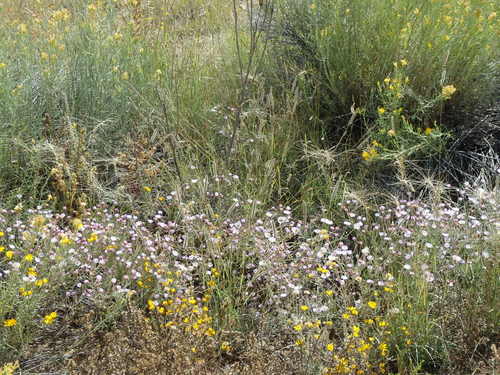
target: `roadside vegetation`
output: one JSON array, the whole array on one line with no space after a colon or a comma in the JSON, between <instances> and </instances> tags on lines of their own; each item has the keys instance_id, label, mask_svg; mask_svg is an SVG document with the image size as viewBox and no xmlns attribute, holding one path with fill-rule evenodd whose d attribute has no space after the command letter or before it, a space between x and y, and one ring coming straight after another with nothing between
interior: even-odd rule
<instances>
[{"instance_id":1,"label":"roadside vegetation","mask_svg":"<svg viewBox=\"0 0 500 375\"><path fill-rule=\"evenodd\" d=\"M0 374L370 374L487 374L499 372L499 317L500 143L498 4L491 0L382 0L368 6L366 1L290 0L245 1L85 0L0 1L0 301Z\"/></svg>"}]
</instances>

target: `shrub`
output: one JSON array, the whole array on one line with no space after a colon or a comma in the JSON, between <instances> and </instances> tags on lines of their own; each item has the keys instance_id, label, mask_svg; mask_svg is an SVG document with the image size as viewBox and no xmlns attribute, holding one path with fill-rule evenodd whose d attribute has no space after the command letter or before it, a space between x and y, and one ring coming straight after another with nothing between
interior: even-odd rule
<instances>
[{"instance_id":1,"label":"shrub","mask_svg":"<svg viewBox=\"0 0 500 375\"><path fill-rule=\"evenodd\" d=\"M384 98L378 87L389 77L394 77L403 64L407 80L404 95L401 99L401 106L407 118L417 117L423 125L433 123L442 113L460 106L475 106L479 101L488 100L494 86L495 64L498 58L498 19L493 1L434 1L422 2L409 0L401 1L377 1L369 4L362 0L348 1L309 0L280 2L275 35L275 53L289 63L296 73L307 70L322 117L334 143L338 142L346 130L354 135L351 143L355 144L366 135L361 122L351 129L346 129L346 123L339 116L349 113L351 105L362 109L370 121L377 117L377 108L383 106ZM445 104L422 108L421 104L441 94L441 90L452 85L456 88L456 94Z\"/></svg>"}]
</instances>

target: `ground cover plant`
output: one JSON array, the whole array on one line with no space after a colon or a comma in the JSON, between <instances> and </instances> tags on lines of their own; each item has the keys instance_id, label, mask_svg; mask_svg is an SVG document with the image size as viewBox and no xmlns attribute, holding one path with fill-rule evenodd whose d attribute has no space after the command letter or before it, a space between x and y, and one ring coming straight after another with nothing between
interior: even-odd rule
<instances>
[{"instance_id":1,"label":"ground cover plant","mask_svg":"<svg viewBox=\"0 0 500 375\"><path fill-rule=\"evenodd\" d=\"M0 1L0 332L0 374L212 374L481 374L498 372L499 188L498 28L497 5L491 0L449 1L382 0L369 6L363 1L289 1L43 0L28 2L5 0Z\"/></svg>"}]
</instances>

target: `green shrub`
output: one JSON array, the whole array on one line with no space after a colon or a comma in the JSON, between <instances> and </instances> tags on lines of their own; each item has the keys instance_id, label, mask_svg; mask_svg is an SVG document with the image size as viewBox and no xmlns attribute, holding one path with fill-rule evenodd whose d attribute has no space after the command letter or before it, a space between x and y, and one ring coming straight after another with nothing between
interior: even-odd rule
<instances>
[{"instance_id":1,"label":"green shrub","mask_svg":"<svg viewBox=\"0 0 500 375\"><path fill-rule=\"evenodd\" d=\"M446 111L462 106L474 106L480 101L487 100L495 83L494 77L496 69L494 62L498 60L498 19L493 1L395 1L387 0L371 2L369 7L365 1L287 0L280 3L275 36L275 53L290 64L297 73L307 70L319 113L334 141L338 143L344 133L349 115L344 121L341 115L349 114L351 106L362 109L370 122L377 117L377 108L383 105L384 97L378 86L388 77L394 77L403 64L408 79L401 103L402 110L406 118L417 118L424 129ZM422 102L427 102L441 94L441 89L452 84L457 90L453 98L444 105L422 107ZM365 133L362 122L346 130L355 137L350 141L355 143L364 137Z\"/></svg>"}]
</instances>

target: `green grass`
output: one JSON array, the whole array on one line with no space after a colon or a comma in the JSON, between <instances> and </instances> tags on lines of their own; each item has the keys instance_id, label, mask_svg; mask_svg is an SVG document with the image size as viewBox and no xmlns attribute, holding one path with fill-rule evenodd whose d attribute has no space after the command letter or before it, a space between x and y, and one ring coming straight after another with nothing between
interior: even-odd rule
<instances>
[{"instance_id":1,"label":"green grass","mask_svg":"<svg viewBox=\"0 0 500 375\"><path fill-rule=\"evenodd\" d=\"M492 121L456 120L464 113L488 107L498 89L498 7L493 1L385 0L368 5L363 1L264 1L262 5L245 2L134 0L4 2L0 2L0 271L0 320L0 373L11 373L1 365L19 360L20 373L131 373L160 373L169 365L172 373L437 374L495 371L498 311L497 283L498 187L491 177L498 173L498 158L481 149L476 178L467 185L448 186L446 158L463 129L479 129L480 139L465 138L471 145L495 138L499 127ZM43 318L52 313L58 314L52 322ZM490 159L491 169L480 166Z\"/></svg>"}]
</instances>

